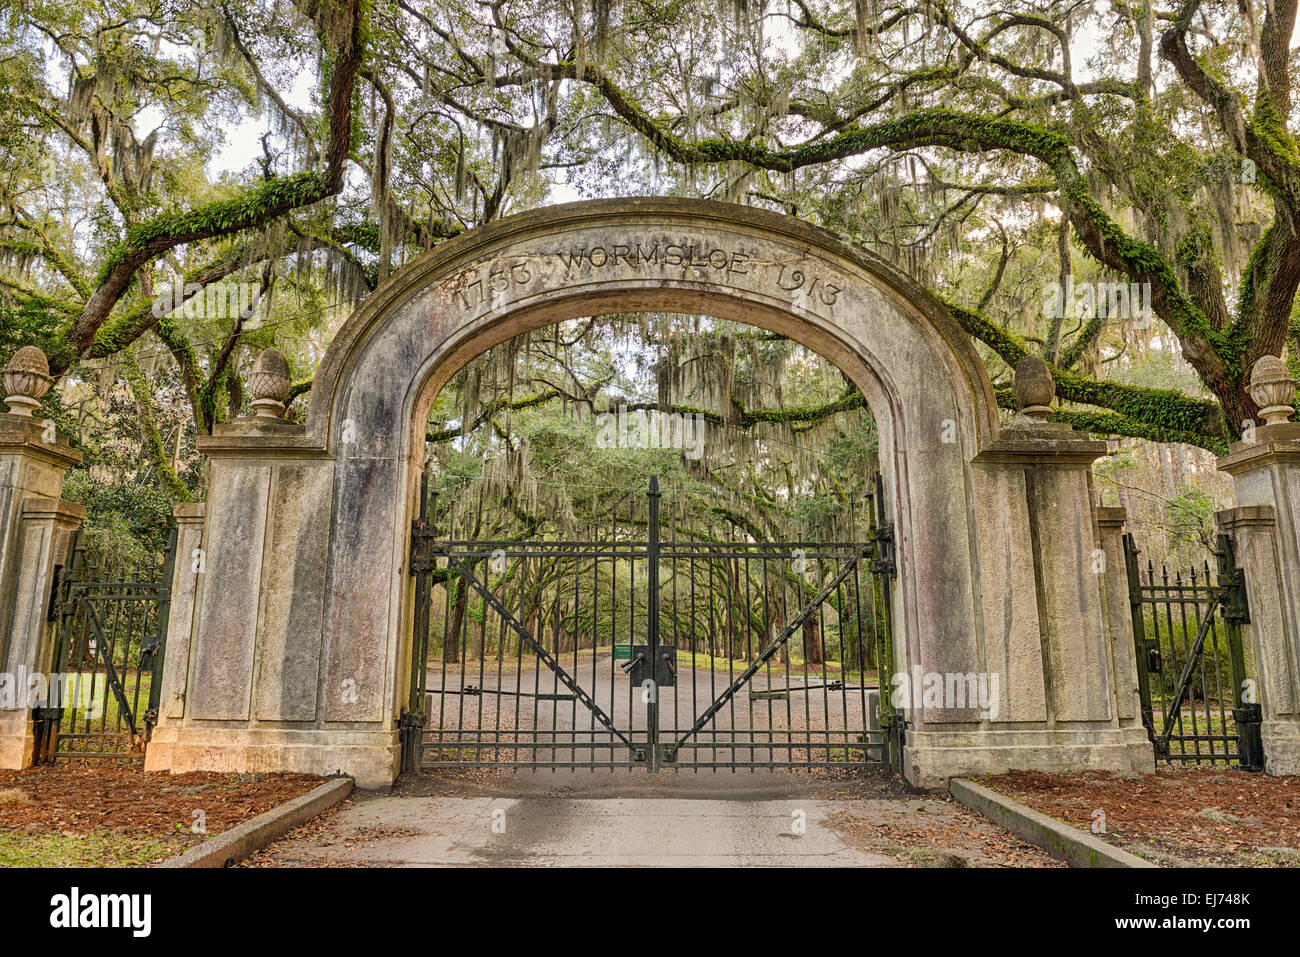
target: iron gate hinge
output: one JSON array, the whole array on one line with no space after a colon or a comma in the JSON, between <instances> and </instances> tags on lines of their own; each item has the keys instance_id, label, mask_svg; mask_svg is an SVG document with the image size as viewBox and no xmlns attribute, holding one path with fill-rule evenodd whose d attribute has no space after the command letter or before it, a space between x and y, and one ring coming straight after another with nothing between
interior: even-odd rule
<instances>
[{"instance_id":1,"label":"iron gate hinge","mask_svg":"<svg viewBox=\"0 0 1300 957\"><path fill-rule=\"evenodd\" d=\"M896 563L894 559L892 526L887 524L879 527L871 537L873 548L864 550L864 557L869 558L869 569L874 573L886 575L891 577L896 574Z\"/></svg>"},{"instance_id":2,"label":"iron gate hinge","mask_svg":"<svg viewBox=\"0 0 1300 957\"><path fill-rule=\"evenodd\" d=\"M1250 623L1249 607L1245 585L1245 573L1237 564L1233 539L1229 535L1221 533L1218 537L1215 551L1220 585L1225 589L1222 596L1223 607L1222 612L1224 622L1240 625Z\"/></svg>"},{"instance_id":3,"label":"iron gate hinge","mask_svg":"<svg viewBox=\"0 0 1300 957\"><path fill-rule=\"evenodd\" d=\"M1144 645L1147 657L1146 667L1149 674L1157 674L1161 673L1163 665L1163 659L1159 641L1158 639L1149 639L1144 639Z\"/></svg>"},{"instance_id":4,"label":"iron gate hinge","mask_svg":"<svg viewBox=\"0 0 1300 957\"><path fill-rule=\"evenodd\" d=\"M1234 569L1227 586L1223 604L1223 617L1226 622L1240 625L1249 624L1251 620L1244 578L1244 572L1240 569Z\"/></svg>"},{"instance_id":5,"label":"iron gate hinge","mask_svg":"<svg viewBox=\"0 0 1300 957\"><path fill-rule=\"evenodd\" d=\"M906 730L907 724L904 713L900 710L881 716L879 723L882 730L889 730L893 729Z\"/></svg>"}]
</instances>

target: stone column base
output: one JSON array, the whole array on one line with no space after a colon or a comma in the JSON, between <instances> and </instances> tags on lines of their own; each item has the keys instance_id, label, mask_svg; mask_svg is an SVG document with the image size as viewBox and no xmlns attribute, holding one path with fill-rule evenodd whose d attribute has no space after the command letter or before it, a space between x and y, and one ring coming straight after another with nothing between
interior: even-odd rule
<instances>
[{"instance_id":1,"label":"stone column base","mask_svg":"<svg viewBox=\"0 0 1300 957\"><path fill-rule=\"evenodd\" d=\"M34 725L31 719L29 710L0 711L0 769L9 770L22 770L34 764L36 742Z\"/></svg>"},{"instance_id":2,"label":"stone column base","mask_svg":"<svg viewBox=\"0 0 1300 957\"><path fill-rule=\"evenodd\" d=\"M913 786L927 788L946 787L949 778L977 774L995 774L1013 770L1068 772L1088 770L1146 773L1155 772L1154 750L1143 726L1137 725L1129 728L994 730L947 731L908 731L904 752L904 776Z\"/></svg>"},{"instance_id":3,"label":"stone column base","mask_svg":"<svg viewBox=\"0 0 1300 957\"><path fill-rule=\"evenodd\" d=\"M353 777L359 788L377 788L390 786L400 770L400 748L397 731L378 731L264 728L260 729L173 727L161 726L154 729L146 751L145 766L147 772L217 771L238 773L283 771L325 775L345 774Z\"/></svg>"},{"instance_id":4,"label":"stone column base","mask_svg":"<svg viewBox=\"0 0 1300 957\"><path fill-rule=\"evenodd\" d=\"M1261 735L1265 758L1265 772L1272 776L1300 775L1300 722L1276 720L1264 722L1261 728Z\"/></svg>"}]
</instances>

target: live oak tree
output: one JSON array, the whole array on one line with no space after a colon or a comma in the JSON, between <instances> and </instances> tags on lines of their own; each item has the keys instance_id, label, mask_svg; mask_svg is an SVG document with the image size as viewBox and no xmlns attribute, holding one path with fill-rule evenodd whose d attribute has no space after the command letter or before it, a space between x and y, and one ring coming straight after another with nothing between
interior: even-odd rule
<instances>
[{"instance_id":1,"label":"live oak tree","mask_svg":"<svg viewBox=\"0 0 1300 957\"><path fill-rule=\"evenodd\" d=\"M301 29L316 32L323 88L320 115L307 118L284 105L285 125L301 124L303 162L281 172L269 147L260 177L245 183L209 179L204 169L218 142L209 125L244 112L263 97L280 102L251 57L240 62L242 47L232 28L223 32L201 6L125 2L104 4L15 4L6 10L0 61L0 102L7 161L0 187L0 245L6 266L0 281L9 311L49 353L54 374L118 357L148 424L149 385L137 370L133 346L152 336L171 353L199 430L208 432L227 403L239 409L241 390L233 359L250 317L237 311L221 326L185 323L184 308L212 284L250 275L262 294L276 277L270 265L293 235L292 213L309 210L341 192L354 140L356 81L366 44L361 4L304 5ZM292 57L299 37L282 35L268 19L262 40ZM175 296L160 295L157 279L160 269L177 275ZM170 471L157 434L145 441L160 469ZM215 31L229 46L212 53L206 38Z\"/></svg>"},{"instance_id":2,"label":"live oak tree","mask_svg":"<svg viewBox=\"0 0 1300 957\"><path fill-rule=\"evenodd\" d=\"M937 281L958 320L996 358L1011 366L1026 352L1029 331L1053 366L1061 396L1075 405L1057 416L1095 432L1187 442L1220 452L1257 411L1244 386L1254 359L1297 345L1290 316L1300 273L1300 242L1295 227L1296 152L1290 74L1296 3L1182 3L1167 11L1142 3L1039 2L991 12L984 5L943 2L735 6L711 12L696 5L597 4L591 26L498 0L488 5L495 44L522 66L515 76L572 88L574 105L617 121L631 151L677 168L678 176L705 193L777 206L837 228ZM1208 396L1141 387L1081 372L1085 356L1097 356L1116 325L1095 314L1064 330L1068 309L1020 333L996 309L1001 267L984 290L962 289L962 238L1022 232L1026 204L1050 202L1064 218L1056 277L1070 277L1077 248L1109 276L1147 288L1153 314L1171 332ZM782 28L784 43L764 43L767 24ZM1073 59L1088 44L1097 52L1083 64Z\"/></svg>"},{"instance_id":3,"label":"live oak tree","mask_svg":"<svg viewBox=\"0 0 1300 957\"><path fill-rule=\"evenodd\" d=\"M127 374L139 349L166 349L200 432L241 408L240 370L261 345L286 346L305 393L331 325L403 263L460 231L546 200L560 184L569 195L665 192L768 206L823 224L884 255L935 289L985 353L1002 402L1010 404L1008 369L1028 350L1050 360L1065 406L1056 415L1092 432L1186 443L1221 453L1256 411L1244 386L1253 360L1270 352L1297 361L1292 309L1300 273L1290 47L1297 2L1025 2L1000 10L963 0L749 3L511 1L433 3L416 0L46 3L18 0L0 16L0 300L7 342L39 341L59 374L78 375L112 361ZM156 309L165 275L200 288L237 279L265 293L271 324ZM1048 287L1121 282L1148 289L1153 320L1046 308ZM1176 348L1194 374L1167 388L1131 374L1157 347ZM244 171L220 171L221 130L259 137L259 159Z\"/></svg>"}]
</instances>

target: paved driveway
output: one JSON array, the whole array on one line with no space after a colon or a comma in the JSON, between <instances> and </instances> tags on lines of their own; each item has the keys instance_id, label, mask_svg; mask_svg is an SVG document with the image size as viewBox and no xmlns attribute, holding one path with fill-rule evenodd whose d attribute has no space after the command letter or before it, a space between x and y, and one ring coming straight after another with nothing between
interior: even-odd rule
<instances>
[{"instance_id":1,"label":"paved driveway","mask_svg":"<svg viewBox=\"0 0 1300 957\"><path fill-rule=\"evenodd\" d=\"M793 772L686 773L653 775L619 769L615 771L457 772L406 778L389 793L359 793L337 812L300 830L252 858L252 866L707 866L718 867L1052 865L1050 860L979 816L941 796L915 796L882 773L871 772L840 779L819 779Z\"/></svg>"}]
</instances>

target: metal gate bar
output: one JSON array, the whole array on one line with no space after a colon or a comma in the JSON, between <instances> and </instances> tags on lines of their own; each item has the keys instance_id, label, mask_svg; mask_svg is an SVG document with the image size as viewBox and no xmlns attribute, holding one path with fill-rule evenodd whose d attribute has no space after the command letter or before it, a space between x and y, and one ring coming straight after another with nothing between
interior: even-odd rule
<instances>
[{"instance_id":1,"label":"metal gate bar","mask_svg":"<svg viewBox=\"0 0 1300 957\"><path fill-rule=\"evenodd\" d=\"M874 671L888 670L888 590L892 567L889 529L875 509L879 491L848 500L842 517L815 540L778 543L754 541L726 521L704 529L689 527L683 500L661 492L653 479L643 504L622 500L584 536L548 541L475 537L482 515L438 506L438 496L423 485L410 553L415 599L411 692L402 720L404 767L597 768L621 766L705 770L748 768L860 766L885 760L885 740L876 718Z\"/></svg>"}]
</instances>

